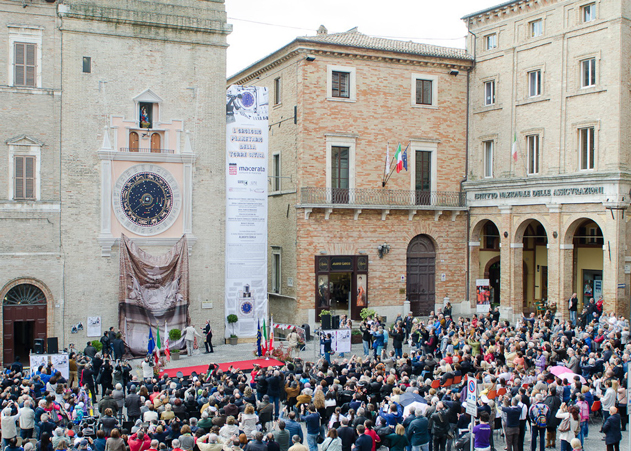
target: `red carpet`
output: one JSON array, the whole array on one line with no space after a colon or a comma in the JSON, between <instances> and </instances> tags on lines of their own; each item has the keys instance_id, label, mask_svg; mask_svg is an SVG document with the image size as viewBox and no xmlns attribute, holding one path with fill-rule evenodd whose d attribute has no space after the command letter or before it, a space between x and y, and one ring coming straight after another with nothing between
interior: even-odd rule
<instances>
[{"instance_id":1,"label":"red carpet","mask_svg":"<svg viewBox=\"0 0 631 451\"><path fill-rule=\"evenodd\" d=\"M284 366L283 362L273 359L268 360L264 359L256 359L232 362L220 363L219 367L222 371L226 371L231 366L244 371L252 369L256 363L259 367ZM170 377L176 377L177 373L181 371L184 376L190 375L194 371L198 374L207 372L208 364L204 365L200 365L177 368L170 368L161 372L161 375L166 374ZM173 364L173 359L170 363Z\"/></svg>"}]
</instances>

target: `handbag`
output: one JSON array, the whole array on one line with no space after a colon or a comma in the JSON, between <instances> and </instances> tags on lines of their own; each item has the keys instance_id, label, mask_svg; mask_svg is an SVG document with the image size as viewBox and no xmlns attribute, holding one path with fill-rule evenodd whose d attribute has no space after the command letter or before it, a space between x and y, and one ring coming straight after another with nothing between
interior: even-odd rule
<instances>
[{"instance_id":1,"label":"handbag","mask_svg":"<svg viewBox=\"0 0 631 451\"><path fill-rule=\"evenodd\" d=\"M316 443L318 444L322 444L324 441L324 437L323 439L322 435L318 435L316 439Z\"/></svg>"}]
</instances>

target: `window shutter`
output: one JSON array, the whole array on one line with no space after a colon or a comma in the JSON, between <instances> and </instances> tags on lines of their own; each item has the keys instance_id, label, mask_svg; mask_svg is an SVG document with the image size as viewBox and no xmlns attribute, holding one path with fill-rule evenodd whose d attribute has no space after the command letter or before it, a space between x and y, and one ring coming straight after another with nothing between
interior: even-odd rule
<instances>
[{"instance_id":1,"label":"window shutter","mask_svg":"<svg viewBox=\"0 0 631 451\"><path fill-rule=\"evenodd\" d=\"M339 95L339 72L333 72L332 75L332 96L334 97L338 97Z\"/></svg>"},{"instance_id":2,"label":"window shutter","mask_svg":"<svg viewBox=\"0 0 631 451\"><path fill-rule=\"evenodd\" d=\"M21 43L15 43L14 80L14 85L24 85L25 81L25 44Z\"/></svg>"},{"instance_id":3,"label":"window shutter","mask_svg":"<svg viewBox=\"0 0 631 451\"><path fill-rule=\"evenodd\" d=\"M349 75L345 73L340 73L340 97L349 97L349 92L348 87L349 89L348 83L349 85Z\"/></svg>"},{"instance_id":4,"label":"window shutter","mask_svg":"<svg viewBox=\"0 0 631 451\"><path fill-rule=\"evenodd\" d=\"M24 194L26 199L35 199L35 157L24 157L25 162L24 167L25 171L24 172Z\"/></svg>"},{"instance_id":5,"label":"window shutter","mask_svg":"<svg viewBox=\"0 0 631 451\"><path fill-rule=\"evenodd\" d=\"M20 156L15 156L15 186L14 199L22 199L24 196L24 157Z\"/></svg>"},{"instance_id":6,"label":"window shutter","mask_svg":"<svg viewBox=\"0 0 631 451\"><path fill-rule=\"evenodd\" d=\"M25 44L26 50L26 75L25 86L36 86L35 79L35 71L36 67L35 56L35 44Z\"/></svg>"}]
</instances>

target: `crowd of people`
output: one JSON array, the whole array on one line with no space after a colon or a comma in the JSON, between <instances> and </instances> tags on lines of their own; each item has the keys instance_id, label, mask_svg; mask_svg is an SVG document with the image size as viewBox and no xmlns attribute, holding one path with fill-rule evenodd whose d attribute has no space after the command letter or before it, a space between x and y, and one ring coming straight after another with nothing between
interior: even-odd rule
<instances>
[{"instance_id":1,"label":"crowd of people","mask_svg":"<svg viewBox=\"0 0 631 451\"><path fill-rule=\"evenodd\" d=\"M1 416L2 439L4 451L148 451L375 451L379 448L395 451L441 451L467 448L470 439L476 451L500 450L498 436L504 435L507 451L522 451L529 433L531 451L560 447L561 451L582 450L592 421L599 425L606 450L618 451L628 419L627 371L631 348L627 319L594 312L589 322L577 325L547 312L522 318L516 324L502 319L497 309L479 317L452 319L450 306L422 321L409 315L386 325L379 317L365 319L360 325L364 355L335 356L329 346L317 363L295 358L278 367L222 371L211 362L206 373L179 378L155 377L149 358L143 361L141 376L112 347L104 348L105 356L89 344L83 351L70 354L70 376L67 381L52 367L41 367L27 374L18 360L2 375ZM479 392L475 418L465 410L466 379L476 378Z\"/></svg>"}]
</instances>

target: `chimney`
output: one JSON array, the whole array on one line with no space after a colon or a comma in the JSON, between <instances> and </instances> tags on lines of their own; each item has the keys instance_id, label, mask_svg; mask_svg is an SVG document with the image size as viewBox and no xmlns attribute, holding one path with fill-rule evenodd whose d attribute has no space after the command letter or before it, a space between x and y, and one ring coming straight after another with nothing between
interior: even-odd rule
<instances>
[{"instance_id":1,"label":"chimney","mask_svg":"<svg viewBox=\"0 0 631 451\"><path fill-rule=\"evenodd\" d=\"M328 34L328 30L327 29L324 25L320 25L320 26L317 31L317 35L326 35Z\"/></svg>"}]
</instances>

